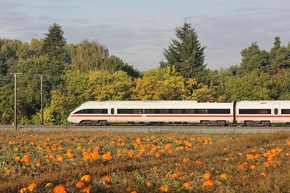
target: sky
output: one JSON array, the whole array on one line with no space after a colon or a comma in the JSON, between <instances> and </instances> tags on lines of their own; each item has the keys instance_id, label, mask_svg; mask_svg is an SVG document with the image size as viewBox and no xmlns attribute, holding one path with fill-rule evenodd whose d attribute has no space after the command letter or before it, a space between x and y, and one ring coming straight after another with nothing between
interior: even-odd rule
<instances>
[{"instance_id":1,"label":"sky","mask_svg":"<svg viewBox=\"0 0 290 193\"><path fill-rule=\"evenodd\" d=\"M67 43L79 43L86 39L90 41L96 41L108 49L110 55L115 55L136 69L144 71L158 67L160 62L165 60L163 55L164 49L167 49L172 40L177 38L175 34L175 28L183 26L185 21L189 22L197 33L201 46L205 47L205 63L209 69L217 70L241 64L241 51L256 41L261 50L270 51L274 44L275 37L280 37L281 44L287 46L290 39L290 0L284 0L169 0L0 0L0 39L16 39L25 42L30 42L32 38L44 38L49 26L56 23L62 27Z\"/></svg>"}]
</instances>

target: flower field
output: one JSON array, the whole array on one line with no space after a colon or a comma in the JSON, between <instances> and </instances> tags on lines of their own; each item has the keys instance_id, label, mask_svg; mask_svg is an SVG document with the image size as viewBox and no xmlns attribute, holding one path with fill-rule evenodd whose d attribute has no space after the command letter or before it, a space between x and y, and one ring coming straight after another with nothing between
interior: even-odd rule
<instances>
[{"instance_id":1,"label":"flower field","mask_svg":"<svg viewBox=\"0 0 290 193\"><path fill-rule=\"evenodd\" d=\"M260 134L199 134L177 133L123 133L88 131L0 131L0 192L51 192L55 193L76 192L122 192L126 193L153 192L290 192L290 132L283 132Z\"/></svg>"}]
</instances>

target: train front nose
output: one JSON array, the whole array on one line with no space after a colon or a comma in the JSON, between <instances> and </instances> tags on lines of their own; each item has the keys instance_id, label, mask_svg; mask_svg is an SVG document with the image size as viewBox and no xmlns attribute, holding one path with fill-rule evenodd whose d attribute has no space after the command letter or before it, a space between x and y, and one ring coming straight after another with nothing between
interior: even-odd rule
<instances>
[{"instance_id":1,"label":"train front nose","mask_svg":"<svg viewBox=\"0 0 290 193\"><path fill-rule=\"evenodd\" d=\"M72 114L70 114L67 119L68 122L74 123L74 118L73 120Z\"/></svg>"}]
</instances>

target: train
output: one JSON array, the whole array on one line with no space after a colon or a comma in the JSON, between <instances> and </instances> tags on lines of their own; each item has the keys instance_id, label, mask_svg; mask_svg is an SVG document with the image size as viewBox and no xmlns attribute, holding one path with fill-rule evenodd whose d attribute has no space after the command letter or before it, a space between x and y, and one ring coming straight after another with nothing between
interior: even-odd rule
<instances>
[{"instance_id":1,"label":"train","mask_svg":"<svg viewBox=\"0 0 290 193\"><path fill-rule=\"evenodd\" d=\"M290 124L290 100L249 100L226 102L202 102L190 100L179 100L177 101L89 101L82 104L71 112L67 120L71 123L78 125L91 126L101 125L124 124L158 125L163 124L193 124L209 126L245 125L246 126L270 126L274 124Z\"/></svg>"}]
</instances>

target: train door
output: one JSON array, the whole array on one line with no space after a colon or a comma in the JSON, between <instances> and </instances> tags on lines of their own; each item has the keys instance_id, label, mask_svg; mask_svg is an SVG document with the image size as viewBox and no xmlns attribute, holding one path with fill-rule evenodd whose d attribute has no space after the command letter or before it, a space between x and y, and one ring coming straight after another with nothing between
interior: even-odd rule
<instances>
[{"instance_id":1,"label":"train door","mask_svg":"<svg viewBox=\"0 0 290 193\"><path fill-rule=\"evenodd\" d=\"M112 122L113 123L117 121L117 115L116 117L117 112L116 105L114 104L110 104L109 107L109 112L110 116L108 117L110 117L109 122Z\"/></svg>"},{"instance_id":2,"label":"train door","mask_svg":"<svg viewBox=\"0 0 290 193\"><path fill-rule=\"evenodd\" d=\"M272 123L279 123L280 121L280 116L281 112L280 108L280 104L276 103L275 105L275 102L272 106Z\"/></svg>"}]
</instances>

